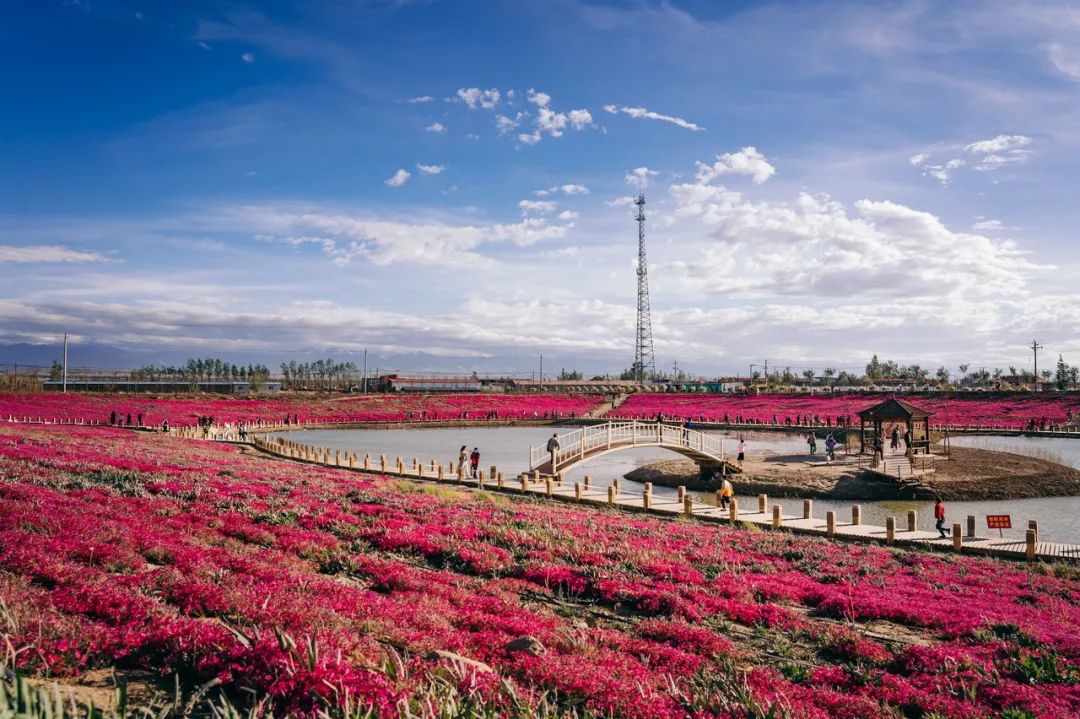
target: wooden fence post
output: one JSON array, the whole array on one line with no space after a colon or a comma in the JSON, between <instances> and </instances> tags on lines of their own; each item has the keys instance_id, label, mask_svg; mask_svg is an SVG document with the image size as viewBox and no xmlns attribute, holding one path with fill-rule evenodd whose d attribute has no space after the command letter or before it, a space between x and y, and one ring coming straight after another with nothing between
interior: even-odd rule
<instances>
[{"instance_id":1,"label":"wooden fence post","mask_svg":"<svg viewBox=\"0 0 1080 719\"><path fill-rule=\"evenodd\" d=\"M973 515L968 515L966 518L966 535L968 538L972 538L975 536L976 528L976 517Z\"/></svg>"},{"instance_id":2,"label":"wooden fence post","mask_svg":"<svg viewBox=\"0 0 1080 719\"><path fill-rule=\"evenodd\" d=\"M610 485L607 490L608 504L615 504L616 498L616 489L614 485Z\"/></svg>"},{"instance_id":3,"label":"wooden fence post","mask_svg":"<svg viewBox=\"0 0 1080 719\"><path fill-rule=\"evenodd\" d=\"M781 505L777 504L774 504L772 510L772 524L773 528L780 528L782 521Z\"/></svg>"},{"instance_id":4,"label":"wooden fence post","mask_svg":"<svg viewBox=\"0 0 1080 719\"><path fill-rule=\"evenodd\" d=\"M580 482L575 482L574 484L575 498L577 501L581 501L582 497L582 486Z\"/></svg>"},{"instance_id":5,"label":"wooden fence post","mask_svg":"<svg viewBox=\"0 0 1080 719\"><path fill-rule=\"evenodd\" d=\"M734 523L738 521L738 501L736 498L732 498L729 507L729 518L730 522Z\"/></svg>"},{"instance_id":6,"label":"wooden fence post","mask_svg":"<svg viewBox=\"0 0 1080 719\"><path fill-rule=\"evenodd\" d=\"M907 531L912 532L916 531L917 525L917 510L909 510L907 513Z\"/></svg>"},{"instance_id":7,"label":"wooden fence post","mask_svg":"<svg viewBox=\"0 0 1080 719\"><path fill-rule=\"evenodd\" d=\"M1036 555L1037 531L1033 529L1029 529L1026 531L1025 544L1025 558L1029 561L1035 560Z\"/></svg>"},{"instance_id":8,"label":"wooden fence post","mask_svg":"<svg viewBox=\"0 0 1080 719\"><path fill-rule=\"evenodd\" d=\"M689 517L693 515L693 500L690 496L686 496L683 501L684 507L684 512L685 516Z\"/></svg>"},{"instance_id":9,"label":"wooden fence post","mask_svg":"<svg viewBox=\"0 0 1080 719\"><path fill-rule=\"evenodd\" d=\"M758 513L765 514L767 510L768 498L766 494L758 494Z\"/></svg>"},{"instance_id":10,"label":"wooden fence post","mask_svg":"<svg viewBox=\"0 0 1080 719\"><path fill-rule=\"evenodd\" d=\"M683 502L686 496L686 487L680 484L677 488L678 502Z\"/></svg>"},{"instance_id":11,"label":"wooden fence post","mask_svg":"<svg viewBox=\"0 0 1080 719\"><path fill-rule=\"evenodd\" d=\"M827 522L826 532L827 536L831 537L835 535L836 527L836 515L835 511L826 511L826 524Z\"/></svg>"},{"instance_id":12,"label":"wooden fence post","mask_svg":"<svg viewBox=\"0 0 1080 719\"><path fill-rule=\"evenodd\" d=\"M505 487L504 473L500 471L497 474L497 486L501 489Z\"/></svg>"},{"instance_id":13,"label":"wooden fence post","mask_svg":"<svg viewBox=\"0 0 1080 719\"><path fill-rule=\"evenodd\" d=\"M1038 532L1039 534L1038 521L1036 520L1029 520L1028 525L1028 529L1035 532L1036 543L1038 540Z\"/></svg>"},{"instance_id":14,"label":"wooden fence post","mask_svg":"<svg viewBox=\"0 0 1080 719\"><path fill-rule=\"evenodd\" d=\"M852 524L857 526L861 524L861 505L852 505Z\"/></svg>"},{"instance_id":15,"label":"wooden fence post","mask_svg":"<svg viewBox=\"0 0 1080 719\"><path fill-rule=\"evenodd\" d=\"M553 496L553 479L549 477L546 480L546 496L550 498Z\"/></svg>"},{"instance_id":16,"label":"wooden fence post","mask_svg":"<svg viewBox=\"0 0 1080 719\"><path fill-rule=\"evenodd\" d=\"M895 518L891 516L886 518L886 545L892 545L895 540Z\"/></svg>"},{"instance_id":17,"label":"wooden fence post","mask_svg":"<svg viewBox=\"0 0 1080 719\"><path fill-rule=\"evenodd\" d=\"M960 523L954 523L952 526L952 531L953 549L958 552L961 551L962 545L962 528Z\"/></svg>"},{"instance_id":18,"label":"wooden fence post","mask_svg":"<svg viewBox=\"0 0 1080 719\"><path fill-rule=\"evenodd\" d=\"M813 501L809 499L805 499L803 503L803 519L812 519L812 513Z\"/></svg>"}]
</instances>

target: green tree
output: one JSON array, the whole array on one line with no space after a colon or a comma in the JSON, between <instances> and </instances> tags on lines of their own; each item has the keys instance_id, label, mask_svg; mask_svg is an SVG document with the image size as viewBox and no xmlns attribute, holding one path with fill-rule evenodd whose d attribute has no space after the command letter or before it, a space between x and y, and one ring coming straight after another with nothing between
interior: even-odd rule
<instances>
[{"instance_id":1,"label":"green tree","mask_svg":"<svg viewBox=\"0 0 1080 719\"><path fill-rule=\"evenodd\" d=\"M63 376L63 365L58 360L54 360L50 368L49 375L49 380L56 381L62 380Z\"/></svg>"},{"instance_id":2,"label":"green tree","mask_svg":"<svg viewBox=\"0 0 1080 719\"><path fill-rule=\"evenodd\" d=\"M1055 383L1058 390L1063 390L1068 389L1070 382L1070 366L1064 362L1062 355L1060 355L1056 364L1055 379Z\"/></svg>"}]
</instances>

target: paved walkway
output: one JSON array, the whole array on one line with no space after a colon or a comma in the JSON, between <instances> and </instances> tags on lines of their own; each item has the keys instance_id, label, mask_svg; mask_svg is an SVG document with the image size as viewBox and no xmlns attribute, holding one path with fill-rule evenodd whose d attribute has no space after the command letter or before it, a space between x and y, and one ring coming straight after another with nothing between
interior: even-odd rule
<instances>
[{"instance_id":1,"label":"paved walkway","mask_svg":"<svg viewBox=\"0 0 1080 719\"><path fill-rule=\"evenodd\" d=\"M843 517L831 511L823 517L814 515L812 500L804 500L803 515L783 514L780 504L769 506L767 495L761 495L747 507L737 506L733 512L695 499L693 493L679 492L680 496L653 495L649 484L645 492L629 493L616 482L602 487L582 483L562 484L551 478L539 479L525 474L506 477L494 467L487 468L478 479L460 477L452 467L382 456L378 457L309 446L279 438L273 442L256 436L251 444L262 451L288 459L355 471L460 486L521 496L530 496L590 505L606 505L629 511L646 512L662 516L684 516L706 522L749 525L803 534L826 536L842 540L946 550L1016 559L1044 559L1080 561L1080 545L1038 541L1036 529L1027 531L1029 541L975 535L973 517L968 517L967 528L953 523L951 537L942 540L936 531L918 530L913 511L895 519L893 528L860 523L861 507L853 505L851 515Z\"/></svg>"}]
</instances>

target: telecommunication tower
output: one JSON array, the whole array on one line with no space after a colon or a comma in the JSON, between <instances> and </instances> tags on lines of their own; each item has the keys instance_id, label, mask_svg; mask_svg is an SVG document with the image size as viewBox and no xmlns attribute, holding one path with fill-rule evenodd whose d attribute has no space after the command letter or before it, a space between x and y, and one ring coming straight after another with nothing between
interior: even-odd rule
<instances>
[{"instance_id":1,"label":"telecommunication tower","mask_svg":"<svg viewBox=\"0 0 1080 719\"><path fill-rule=\"evenodd\" d=\"M642 193L634 201L638 208L637 217L639 241L637 271L637 311L635 356L633 372L638 382L643 382L655 376L655 367L648 287L645 235L645 197Z\"/></svg>"}]
</instances>

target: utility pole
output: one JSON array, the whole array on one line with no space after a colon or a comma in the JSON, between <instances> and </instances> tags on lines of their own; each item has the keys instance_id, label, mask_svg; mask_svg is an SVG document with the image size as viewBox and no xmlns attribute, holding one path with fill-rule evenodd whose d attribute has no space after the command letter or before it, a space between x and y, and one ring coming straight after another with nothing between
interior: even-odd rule
<instances>
[{"instance_id":1,"label":"utility pole","mask_svg":"<svg viewBox=\"0 0 1080 719\"><path fill-rule=\"evenodd\" d=\"M1037 391L1039 388L1039 378L1037 360L1037 354L1039 349L1044 347L1037 340L1033 340L1031 345L1029 346L1032 350L1034 354L1034 364L1035 386Z\"/></svg>"},{"instance_id":2,"label":"utility pole","mask_svg":"<svg viewBox=\"0 0 1080 719\"><path fill-rule=\"evenodd\" d=\"M749 365L748 384L748 388L752 388L754 383L753 376L754 367L758 366L754 363L750 363Z\"/></svg>"},{"instance_id":3,"label":"utility pole","mask_svg":"<svg viewBox=\"0 0 1080 719\"><path fill-rule=\"evenodd\" d=\"M542 392L543 378L543 356L544 355L540 354L539 361L539 375L540 389Z\"/></svg>"},{"instance_id":4,"label":"utility pole","mask_svg":"<svg viewBox=\"0 0 1080 719\"><path fill-rule=\"evenodd\" d=\"M66 393L67 386L68 366L68 334L64 333L63 368L63 393Z\"/></svg>"},{"instance_id":5,"label":"utility pole","mask_svg":"<svg viewBox=\"0 0 1080 719\"><path fill-rule=\"evenodd\" d=\"M678 364L677 359L675 359L673 365L673 372L674 374L673 379L678 382L679 377L678 368Z\"/></svg>"},{"instance_id":6,"label":"utility pole","mask_svg":"<svg viewBox=\"0 0 1080 719\"><path fill-rule=\"evenodd\" d=\"M362 393L368 393L368 381L367 377L368 373L368 350L366 347L364 350L363 377L362 375L363 382Z\"/></svg>"},{"instance_id":7,"label":"utility pole","mask_svg":"<svg viewBox=\"0 0 1080 719\"><path fill-rule=\"evenodd\" d=\"M768 390L769 386L768 360L766 359L764 363L764 374L766 387L766 391Z\"/></svg>"}]
</instances>

